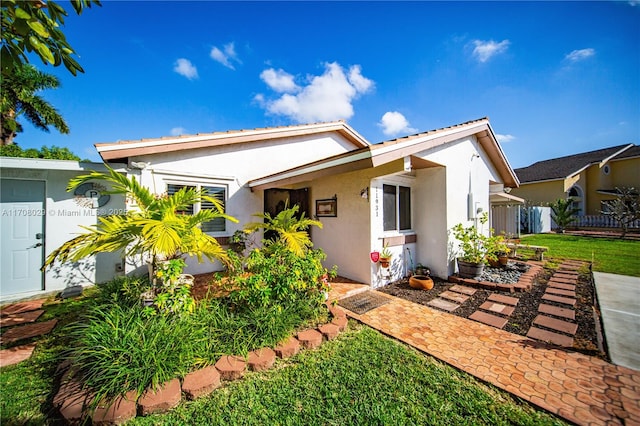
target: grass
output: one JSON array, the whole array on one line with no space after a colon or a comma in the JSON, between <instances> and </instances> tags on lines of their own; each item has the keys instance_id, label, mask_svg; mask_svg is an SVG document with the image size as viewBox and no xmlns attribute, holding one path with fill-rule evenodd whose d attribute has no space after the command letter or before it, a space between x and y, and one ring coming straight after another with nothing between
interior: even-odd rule
<instances>
[{"instance_id":1,"label":"grass","mask_svg":"<svg viewBox=\"0 0 640 426\"><path fill-rule=\"evenodd\" d=\"M504 392L500 391L391 339L368 327L351 323L350 329L336 340L326 343L318 350L303 352L291 360L279 362L273 370L261 373L249 373L243 380L230 383L205 398L192 402L184 402L170 413L134 419L131 425L258 425L269 424L292 425L388 425L402 424L439 425L443 423L461 425L489 424L494 425L527 424L548 425L565 423L550 415L537 410Z\"/></svg>"},{"instance_id":2,"label":"grass","mask_svg":"<svg viewBox=\"0 0 640 426\"><path fill-rule=\"evenodd\" d=\"M281 424L285 425L380 424L480 424L563 424L560 420L494 388L391 339L367 327L351 322L349 330L317 350L305 351L286 361L278 361L274 369L261 373L247 373L245 379L226 384L208 397L191 402L185 402L167 414L134 419L132 425L182 424L186 425ZM56 369L69 342L64 327L55 329L51 335L41 339L31 359L14 366L0 369L0 409L3 425L28 424L32 425L59 424L51 402L57 387ZM47 316L53 313L64 323L75 320L79 312L89 307L86 299L77 299L45 306Z\"/></svg>"},{"instance_id":3,"label":"grass","mask_svg":"<svg viewBox=\"0 0 640 426\"><path fill-rule=\"evenodd\" d=\"M640 277L640 241L624 240L617 238L600 238L562 234L538 234L521 237L521 244L537 245L549 247L549 251L544 255L550 258L563 258L581 260L593 262L593 271Z\"/></svg>"}]
</instances>

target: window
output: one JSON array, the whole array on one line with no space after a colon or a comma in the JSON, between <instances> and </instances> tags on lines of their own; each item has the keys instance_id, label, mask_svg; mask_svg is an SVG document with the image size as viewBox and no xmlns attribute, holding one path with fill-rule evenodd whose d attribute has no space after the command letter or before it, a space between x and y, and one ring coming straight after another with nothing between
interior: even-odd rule
<instances>
[{"instance_id":1,"label":"window","mask_svg":"<svg viewBox=\"0 0 640 426\"><path fill-rule=\"evenodd\" d=\"M397 230L399 231L411 229L411 188L403 186L389 185L384 184L383 187L383 227L384 231L392 231Z\"/></svg>"},{"instance_id":2,"label":"window","mask_svg":"<svg viewBox=\"0 0 640 426\"><path fill-rule=\"evenodd\" d=\"M183 188L201 189L202 191L206 191L206 194L224 203L226 199L226 188L218 186L193 185L175 184L167 184L167 192L170 196ZM226 231L226 220L223 218L217 218L213 220L202 224L202 230L205 232L222 232ZM207 201L203 201L189 207L185 210L178 213L192 214L203 209L213 209L213 203Z\"/></svg>"}]
</instances>

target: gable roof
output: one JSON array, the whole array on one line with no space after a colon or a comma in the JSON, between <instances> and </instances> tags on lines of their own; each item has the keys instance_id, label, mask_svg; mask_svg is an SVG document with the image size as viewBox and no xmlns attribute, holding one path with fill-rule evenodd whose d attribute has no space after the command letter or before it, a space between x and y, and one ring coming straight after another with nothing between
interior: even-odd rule
<instances>
[{"instance_id":1,"label":"gable roof","mask_svg":"<svg viewBox=\"0 0 640 426\"><path fill-rule=\"evenodd\" d=\"M519 184L518 179L498 143L487 117L444 128L429 131L391 140L334 156L268 176L250 181L249 186L253 189L264 189L289 184L297 183L330 175L380 166L399 159L410 158L412 168L422 168L435 165L425 160L413 156L418 153L468 136L474 135L490 158L503 180L505 186L516 188Z\"/></svg>"},{"instance_id":2,"label":"gable roof","mask_svg":"<svg viewBox=\"0 0 640 426\"><path fill-rule=\"evenodd\" d=\"M246 130L236 130L221 132L150 139L120 141L113 143L96 143L95 147L104 161L124 160L129 157L154 153L174 152L193 149L263 141L335 132L341 135L357 148L369 146L369 142L345 122L341 120L339 121L289 126L262 128Z\"/></svg>"},{"instance_id":3,"label":"gable roof","mask_svg":"<svg viewBox=\"0 0 640 426\"><path fill-rule=\"evenodd\" d=\"M623 156L627 156L640 153L637 146L630 144L616 146L547 160L537 162L527 167L515 169L516 174L521 183L529 183L548 180L564 179L574 175L580 172L589 166L596 163L604 163L613 159L619 159Z\"/></svg>"}]
</instances>

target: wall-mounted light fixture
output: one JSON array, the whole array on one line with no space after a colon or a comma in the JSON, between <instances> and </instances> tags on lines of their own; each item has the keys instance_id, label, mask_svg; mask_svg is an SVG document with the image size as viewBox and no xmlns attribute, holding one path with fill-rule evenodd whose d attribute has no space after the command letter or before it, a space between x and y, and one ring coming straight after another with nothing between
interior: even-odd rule
<instances>
[{"instance_id":1,"label":"wall-mounted light fixture","mask_svg":"<svg viewBox=\"0 0 640 426\"><path fill-rule=\"evenodd\" d=\"M363 188L360 192L360 197L364 199L368 199L369 195L369 187L365 187L367 188Z\"/></svg>"}]
</instances>

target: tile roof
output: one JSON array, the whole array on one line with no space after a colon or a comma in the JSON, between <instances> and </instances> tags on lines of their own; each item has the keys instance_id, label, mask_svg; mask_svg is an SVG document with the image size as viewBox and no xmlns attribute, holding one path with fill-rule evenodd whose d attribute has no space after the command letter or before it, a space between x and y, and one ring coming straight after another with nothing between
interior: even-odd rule
<instances>
[{"instance_id":1,"label":"tile roof","mask_svg":"<svg viewBox=\"0 0 640 426\"><path fill-rule=\"evenodd\" d=\"M591 164L598 163L615 155L614 159L619 159L637 155L640 155L640 147L630 144L626 144L572 155L563 157L540 161L526 167L520 168L514 170L520 182L524 183L558 179L563 179L572 175L578 172Z\"/></svg>"}]
</instances>

